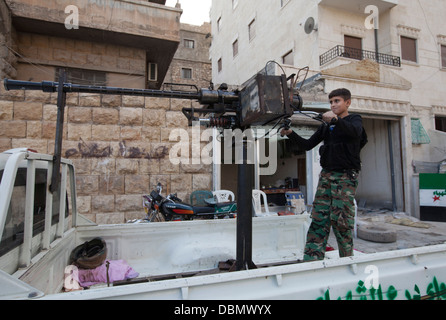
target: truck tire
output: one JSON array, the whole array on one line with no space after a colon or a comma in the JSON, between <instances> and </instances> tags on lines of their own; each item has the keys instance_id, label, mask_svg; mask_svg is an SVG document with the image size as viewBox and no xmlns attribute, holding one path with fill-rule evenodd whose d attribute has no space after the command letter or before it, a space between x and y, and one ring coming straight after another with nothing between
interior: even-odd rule
<instances>
[{"instance_id":1,"label":"truck tire","mask_svg":"<svg viewBox=\"0 0 446 320\"><path fill-rule=\"evenodd\" d=\"M393 243L397 241L397 233L384 227L370 226L358 226L358 230L357 232L358 238L369 241L379 243Z\"/></svg>"}]
</instances>

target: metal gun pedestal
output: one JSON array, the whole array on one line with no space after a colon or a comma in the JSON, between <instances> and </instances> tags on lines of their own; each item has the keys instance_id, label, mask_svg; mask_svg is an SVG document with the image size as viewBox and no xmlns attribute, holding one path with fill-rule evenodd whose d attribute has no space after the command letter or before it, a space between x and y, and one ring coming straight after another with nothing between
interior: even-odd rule
<instances>
[{"instance_id":1,"label":"metal gun pedestal","mask_svg":"<svg viewBox=\"0 0 446 320\"><path fill-rule=\"evenodd\" d=\"M238 199L237 206L237 235L236 260L235 267L236 271L255 269L257 268L252 260L252 213L253 211L252 196L254 173L254 164L249 164L247 158L248 143L254 143L247 141L243 141L243 163L238 165L238 190L237 195Z\"/></svg>"}]
</instances>

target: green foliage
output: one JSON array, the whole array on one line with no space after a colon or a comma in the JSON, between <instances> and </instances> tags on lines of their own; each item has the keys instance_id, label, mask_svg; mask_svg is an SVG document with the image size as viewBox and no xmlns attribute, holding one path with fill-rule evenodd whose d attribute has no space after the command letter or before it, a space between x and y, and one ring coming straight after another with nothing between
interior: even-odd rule
<instances>
[{"instance_id":1,"label":"green foliage","mask_svg":"<svg viewBox=\"0 0 446 320\"><path fill-rule=\"evenodd\" d=\"M387 300L395 300L398 296L399 291L393 285L389 286L387 290L383 292L381 285L377 289L373 288L366 288L364 281L359 281L354 295L352 290L348 291L344 298L339 296L337 300L384 300L384 295ZM409 290L405 290L405 298L408 300L446 300L446 283L439 283L436 277L434 277L433 281L428 284L425 297L421 295L421 291L418 285L414 286L414 292L413 296ZM321 296L316 300L331 300L330 295L330 290L327 290L322 298Z\"/></svg>"}]
</instances>

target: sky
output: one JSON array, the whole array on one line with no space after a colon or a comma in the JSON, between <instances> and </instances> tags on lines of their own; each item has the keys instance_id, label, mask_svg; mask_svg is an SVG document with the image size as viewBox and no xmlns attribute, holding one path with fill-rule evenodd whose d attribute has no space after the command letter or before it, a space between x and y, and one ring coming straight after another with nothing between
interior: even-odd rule
<instances>
[{"instance_id":1,"label":"sky","mask_svg":"<svg viewBox=\"0 0 446 320\"><path fill-rule=\"evenodd\" d=\"M205 22L209 22L209 13L211 5L212 0L180 0L181 7L183 11L181 18L181 23L184 23L196 25L201 25ZM166 0L166 6L174 7L178 0Z\"/></svg>"}]
</instances>

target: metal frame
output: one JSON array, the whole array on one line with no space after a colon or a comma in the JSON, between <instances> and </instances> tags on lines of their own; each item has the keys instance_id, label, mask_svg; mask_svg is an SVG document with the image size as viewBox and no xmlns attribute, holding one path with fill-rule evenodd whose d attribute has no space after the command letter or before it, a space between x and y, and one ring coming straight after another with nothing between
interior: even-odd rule
<instances>
[{"instance_id":1,"label":"metal frame","mask_svg":"<svg viewBox=\"0 0 446 320\"><path fill-rule=\"evenodd\" d=\"M48 155L39 154L28 151L23 151L12 154L9 158L5 166L3 177L0 186L0 226L0 239L1 239L12 195L17 172L21 162L27 161L27 171L24 230L24 237L19 259L19 268L25 268L31 265L31 261L34 256L32 252L34 204L34 194L36 170L36 166L37 162L48 162L48 168L47 191L49 191L53 165L53 157ZM72 207L72 228L77 227L77 218L76 193L75 170L72 161L61 158L62 173L60 187L59 219L55 238L53 242L60 238L64 238L66 220L65 216L66 210L66 195L68 179L70 180L70 191ZM45 223L42 238L42 250L49 250L52 244L51 237L51 227L53 199L53 192L47 192L46 201Z\"/></svg>"}]
</instances>

